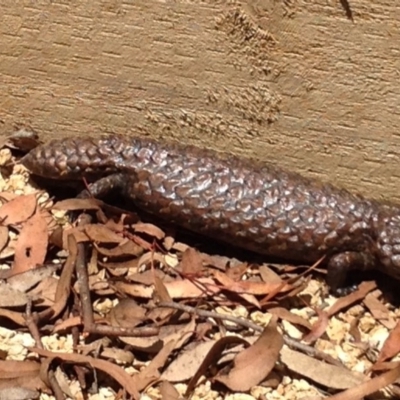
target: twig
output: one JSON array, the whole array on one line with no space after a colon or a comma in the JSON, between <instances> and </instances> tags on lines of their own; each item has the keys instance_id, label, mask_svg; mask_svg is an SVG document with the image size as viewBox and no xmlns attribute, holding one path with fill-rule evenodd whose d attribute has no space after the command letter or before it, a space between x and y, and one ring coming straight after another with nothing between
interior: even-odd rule
<instances>
[{"instance_id":1,"label":"twig","mask_svg":"<svg viewBox=\"0 0 400 400\"><path fill-rule=\"evenodd\" d=\"M155 336L159 334L159 328L155 327L133 328L126 328L111 326L96 324L94 321L94 316L92 306L89 284L85 253L85 247L83 243L79 243L75 267L79 286L79 292L82 308L82 318L84 330L87 333L98 334L112 336L129 336L142 337ZM89 223L91 217L86 214L82 214L79 225L81 226Z\"/></svg>"},{"instance_id":2,"label":"twig","mask_svg":"<svg viewBox=\"0 0 400 400\"><path fill-rule=\"evenodd\" d=\"M203 317L212 318L229 321L241 326L251 329L257 332L261 332L265 329L252 322L240 317L235 317L214 312L200 309L186 305L184 305L174 302L161 302L156 305L159 307L171 308L192 314L196 314ZM285 344L293 349L295 349L314 357L334 365L343 366L340 362L329 355L322 352L308 345L302 343L283 334L283 337Z\"/></svg>"},{"instance_id":3,"label":"twig","mask_svg":"<svg viewBox=\"0 0 400 400\"><path fill-rule=\"evenodd\" d=\"M36 346L43 349L44 347L42 342L40 333L38 328L37 323L38 318L36 312L33 316L32 311L32 300L30 299L29 298L26 307L26 313L25 315L26 325L30 332L34 340L35 340Z\"/></svg>"},{"instance_id":4,"label":"twig","mask_svg":"<svg viewBox=\"0 0 400 400\"><path fill-rule=\"evenodd\" d=\"M47 377L52 389L54 397L57 399L55 400L65 400L65 396L55 376L54 371L50 370L49 369Z\"/></svg>"},{"instance_id":5,"label":"twig","mask_svg":"<svg viewBox=\"0 0 400 400\"><path fill-rule=\"evenodd\" d=\"M229 321L253 330L257 332L262 332L263 328L256 324L240 317L236 317L228 315L226 315L211 311L203 310L190 306L181 304L174 302L160 302L156 305L165 308L173 308L191 314L195 314L199 315L203 317L212 318Z\"/></svg>"}]
</instances>

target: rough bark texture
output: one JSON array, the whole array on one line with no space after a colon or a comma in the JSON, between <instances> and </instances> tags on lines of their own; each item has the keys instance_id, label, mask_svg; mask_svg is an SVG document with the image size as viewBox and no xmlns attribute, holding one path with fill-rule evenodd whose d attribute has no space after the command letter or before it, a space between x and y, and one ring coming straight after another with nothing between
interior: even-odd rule
<instances>
[{"instance_id":1,"label":"rough bark texture","mask_svg":"<svg viewBox=\"0 0 400 400\"><path fill-rule=\"evenodd\" d=\"M400 93L399 73L400 9L392 0L349 0L354 22L347 17L341 0L270 0L250 1L186 0L166 1L144 0L120 1L39 1L0 2L0 70L2 94L0 100L0 134L7 134L17 126L29 126L46 138L62 135L95 135L103 133L160 136L266 160L305 174L316 176L375 198L400 199L399 137L400 113L398 108Z\"/></svg>"}]
</instances>

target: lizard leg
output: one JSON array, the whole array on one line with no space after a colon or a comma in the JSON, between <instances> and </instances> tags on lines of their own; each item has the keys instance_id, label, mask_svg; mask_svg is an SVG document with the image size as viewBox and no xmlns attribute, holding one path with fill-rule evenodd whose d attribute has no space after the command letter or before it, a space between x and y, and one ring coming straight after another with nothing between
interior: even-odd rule
<instances>
[{"instance_id":1,"label":"lizard leg","mask_svg":"<svg viewBox=\"0 0 400 400\"><path fill-rule=\"evenodd\" d=\"M96 198L103 198L108 194L112 192L119 192L123 193L125 187L127 183L128 178L126 174L122 173L115 173L99 179L88 186L88 189L82 191L78 196L80 198L86 198L92 196Z\"/></svg>"},{"instance_id":2,"label":"lizard leg","mask_svg":"<svg viewBox=\"0 0 400 400\"><path fill-rule=\"evenodd\" d=\"M345 287L348 271L354 269L358 269L362 270L373 269L376 261L374 259L370 254L361 252L347 251L348 252L339 253L332 256L328 261L327 274L326 280L331 292L336 295L341 296L345 295L356 289L356 285Z\"/></svg>"}]
</instances>

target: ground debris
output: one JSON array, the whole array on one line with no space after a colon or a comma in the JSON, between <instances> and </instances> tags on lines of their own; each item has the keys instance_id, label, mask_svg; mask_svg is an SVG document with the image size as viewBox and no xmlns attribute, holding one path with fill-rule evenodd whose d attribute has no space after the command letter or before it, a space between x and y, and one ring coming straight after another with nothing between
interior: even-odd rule
<instances>
[{"instance_id":1,"label":"ground debris","mask_svg":"<svg viewBox=\"0 0 400 400\"><path fill-rule=\"evenodd\" d=\"M306 270L287 265L277 269L271 264L253 264L218 254L208 254L183 241L177 241L174 235L155 224L140 221L140 217L93 199L68 199L54 203L45 192L29 186L26 173L16 164L13 173L3 181L0 211L0 254L2 262L0 290L0 391L20 387L34 398L40 395L95 399L112 399L126 395L136 400L145 393L149 398L235 398L240 393L245 398L285 399L290 398L317 398L348 399L379 391L381 398L389 398L400 389L393 384L400 375L400 365L396 358L399 351L399 311L385 302L375 282L365 282L353 293L340 299L324 295L324 281L310 272L316 265ZM65 214L83 212L76 222L70 221Z\"/></svg>"}]
</instances>

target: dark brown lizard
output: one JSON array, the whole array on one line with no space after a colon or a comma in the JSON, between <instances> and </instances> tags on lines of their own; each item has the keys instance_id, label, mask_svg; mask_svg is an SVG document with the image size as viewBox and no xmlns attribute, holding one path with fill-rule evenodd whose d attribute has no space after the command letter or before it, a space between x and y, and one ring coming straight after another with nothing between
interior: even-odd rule
<instances>
[{"instance_id":1,"label":"dark brown lizard","mask_svg":"<svg viewBox=\"0 0 400 400\"><path fill-rule=\"evenodd\" d=\"M333 291L343 285L346 273L350 268L371 269L376 268L400 280L400 207L385 205L339 188L269 165L191 146L166 143L145 138L133 138L117 136L109 136L104 138L70 138L52 141L34 149L23 158L22 162L33 174L43 177L57 179L80 179L84 177L93 183L89 189L94 196L102 196L111 189L117 189L140 208L192 231L259 253L294 261L312 263L326 255L328 271L327 281Z\"/></svg>"}]
</instances>

